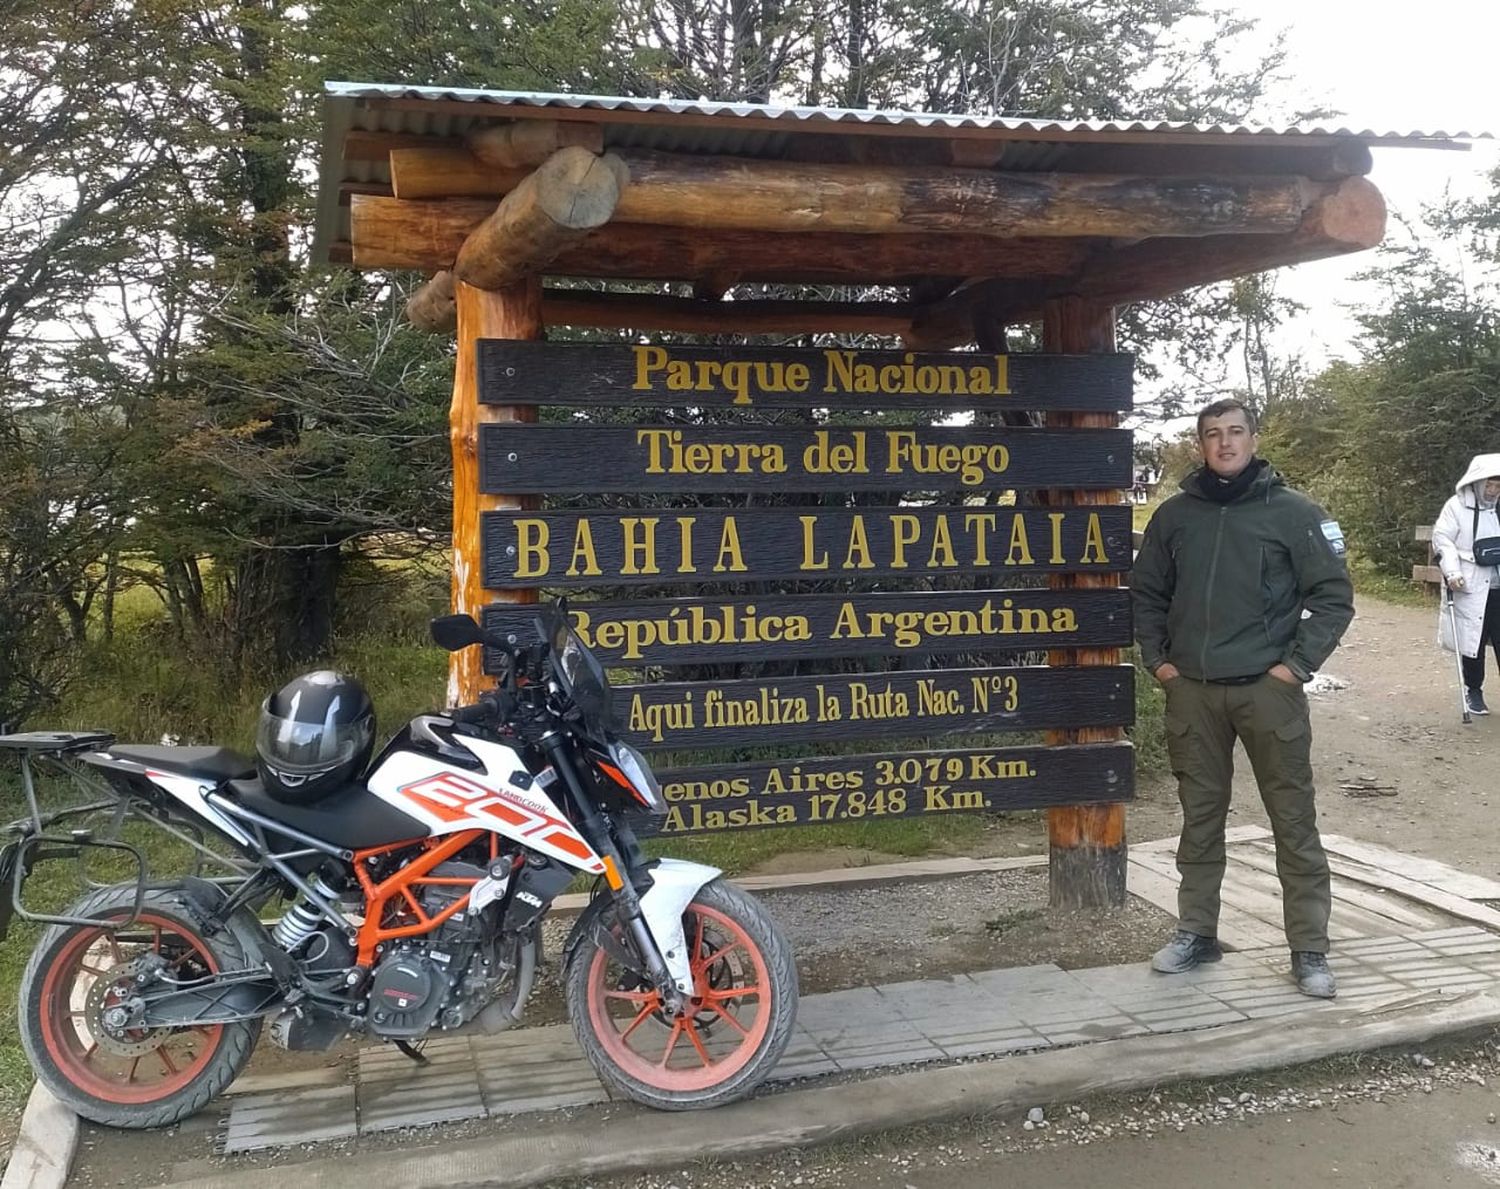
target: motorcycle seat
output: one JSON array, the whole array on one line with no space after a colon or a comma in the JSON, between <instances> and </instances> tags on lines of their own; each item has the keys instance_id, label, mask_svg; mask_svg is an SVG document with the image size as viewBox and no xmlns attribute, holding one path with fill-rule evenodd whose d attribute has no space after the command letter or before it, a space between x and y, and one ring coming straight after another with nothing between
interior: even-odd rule
<instances>
[{"instance_id":1,"label":"motorcycle seat","mask_svg":"<svg viewBox=\"0 0 1500 1189\"><path fill-rule=\"evenodd\" d=\"M309 804L296 804L275 800L257 777L231 780L226 790L241 806L262 816L342 849L355 850L369 849L425 837L429 832L425 825L377 797L358 782L336 790Z\"/></svg>"},{"instance_id":2,"label":"motorcycle seat","mask_svg":"<svg viewBox=\"0 0 1500 1189\"><path fill-rule=\"evenodd\" d=\"M110 755L169 773L218 784L254 774L254 762L240 753L221 747L192 747L136 745L110 747Z\"/></svg>"}]
</instances>

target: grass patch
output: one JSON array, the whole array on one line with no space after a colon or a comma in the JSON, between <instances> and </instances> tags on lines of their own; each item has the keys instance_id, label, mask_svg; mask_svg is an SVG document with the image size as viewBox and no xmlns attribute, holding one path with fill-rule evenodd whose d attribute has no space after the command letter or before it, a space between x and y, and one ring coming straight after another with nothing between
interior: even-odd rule
<instances>
[{"instance_id":1,"label":"grass patch","mask_svg":"<svg viewBox=\"0 0 1500 1189\"><path fill-rule=\"evenodd\" d=\"M1425 584L1415 582L1409 577L1403 577L1376 570L1373 565L1361 558L1355 557L1350 562L1350 576L1357 596L1397 605L1436 609L1437 599Z\"/></svg>"},{"instance_id":2,"label":"grass patch","mask_svg":"<svg viewBox=\"0 0 1500 1189\"><path fill-rule=\"evenodd\" d=\"M1018 926L1037 919L1043 915L1043 910L1036 908L1018 908L1009 910L994 918L987 920L984 925L987 932L999 936Z\"/></svg>"}]
</instances>

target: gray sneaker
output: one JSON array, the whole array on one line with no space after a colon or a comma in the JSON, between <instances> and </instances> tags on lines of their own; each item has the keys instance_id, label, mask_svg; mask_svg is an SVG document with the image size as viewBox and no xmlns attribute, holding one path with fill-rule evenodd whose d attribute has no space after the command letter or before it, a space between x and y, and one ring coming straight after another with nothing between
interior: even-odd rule
<instances>
[{"instance_id":1,"label":"gray sneaker","mask_svg":"<svg viewBox=\"0 0 1500 1189\"><path fill-rule=\"evenodd\" d=\"M1202 936L1183 930L1177 930L1166 944L1154 954L1151 960L1151 968L1159 973L1173 974L1187 972L1202 963L1220 961L1223 955L1217 939Z\"/></svg>"},{"instance_id":2,"label":"gray sneaker","mask_svg":"<svg viewBox=\"0 0 1500 1189\"><path fill-rule=\"evenodd\" d=\"M1326 955L1317 952L1293 951L1291 955L1291 971L1300 992L1311 997L1330 999L1336 997L1336 981L1328 965Z\"/></svg>"}]
</instances>

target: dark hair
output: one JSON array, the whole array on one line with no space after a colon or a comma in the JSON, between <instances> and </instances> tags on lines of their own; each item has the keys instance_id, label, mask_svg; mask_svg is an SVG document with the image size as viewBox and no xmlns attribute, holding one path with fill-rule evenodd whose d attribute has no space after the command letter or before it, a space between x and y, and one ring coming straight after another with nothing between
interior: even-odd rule
<instances>
[{"instance_id":1,"label":"dark hair","mask_svg":"<svg viewBox=\"0 0 1500 1189\"><path fill-rule=\"evenodd\" d=\"M1220 417L1236 410L1243 412L1250 433L1254 434L1258 432L1258 419L1254 410L1244 402L1235 398L1226 398L1214 402L1201 409L1197 415L1197 437L1201 440L1205 421L1212 418Z\"/></svg>"}]
</instances>

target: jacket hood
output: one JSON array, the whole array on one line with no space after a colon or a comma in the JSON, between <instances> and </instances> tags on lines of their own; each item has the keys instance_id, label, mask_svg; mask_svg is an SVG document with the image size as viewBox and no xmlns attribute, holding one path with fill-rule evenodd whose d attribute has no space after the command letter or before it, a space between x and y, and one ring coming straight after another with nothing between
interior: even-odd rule
<instances>
[{"instance_id":1,"label":"jacket hood","mask_svg":"<svg viewBox=\"0 0 1500 1189\"><path fill-rule=\"evenodd\" d=\"M1474 456L1464 474L1455 485L1455 493L1461 497L1465 494L1465 489L1492 477L1500 478L1500 453L1489 453Z\"/></svg>"},{"instance_id":2,"label":"jacket hood","mask_svg":"<svg viewBox=\"0 0 1500 1189\"><path fill-rule=\"evenodd\" d=\"M1285 486L1285 481L1272 465L1265 463L1244 494L1231 502L1240 502L1253 498L1265 498L1267 493L1272 487ZM1207 499L1198 487L1198 477L1207 469L1205 463L1186 474L1179 484L1178 488L1197 499ZM1249 465L1266 461L1256 456ZM1500 459L1500 455L1490 456Z\"/></svg>"}]
</instances>

